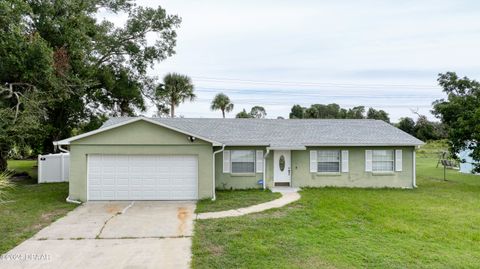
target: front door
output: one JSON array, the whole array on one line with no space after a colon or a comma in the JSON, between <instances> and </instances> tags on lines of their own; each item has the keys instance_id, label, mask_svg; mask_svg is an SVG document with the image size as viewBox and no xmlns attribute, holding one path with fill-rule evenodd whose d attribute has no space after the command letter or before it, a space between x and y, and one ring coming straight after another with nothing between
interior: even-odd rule
<instances>
[{"instance_id":1,"label":"front door","mask_svg":"<svg viewBox=\"0 0 480 269\"><path fill-rule=\"evenodd\" d=\"M287 150L275 150L274 153L274 183L290 183L291 181L291 151Z\"/></svg>"}]
</instances>

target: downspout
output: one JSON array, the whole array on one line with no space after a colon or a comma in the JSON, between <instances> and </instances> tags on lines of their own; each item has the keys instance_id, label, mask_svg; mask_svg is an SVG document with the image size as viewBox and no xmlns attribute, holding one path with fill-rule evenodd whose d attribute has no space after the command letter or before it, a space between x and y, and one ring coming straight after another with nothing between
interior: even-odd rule
<instances>
[{"instance_id":1,"label":"downspout","mask_svg":"<svg viewBox=\"0 0 480 269\"><path fill-rule=\"evenodd\" d=\"M66 202L69 203L78 204L82 204L82 202L78 200L76 200L70 199L69 195L66 199ZM69 153L69 151L63 148L62 149L62 145L60 145L56 142L53 142L54 146L57 146L59 150L65 153ZM63 176L63 165L62 163L62 178ZM61 157L63 158L63 156ZM63 161L63 159L61 160Z\"/></svg>"},{"instance_id":2,"label":"downspout","mask_svg":"<svg viewBox=\"0 0 480 269\"><path fill-rule=\"evenodd\" d=\"M268 156L270 152L270 150L267 146L266 151L266 152L263 158L263 188L265 191L266 187L266 159Z\"/></svg>"},{"instance_id":3,"label":"downspout","mask_svg":"<svg viewBox=\"0 0 480 269\"><path fill-rule=\"evenodd\" d=\"M63 152L65 153L69 153L69 151L63 148L62 149L62 145L58 145L58 149Z\"/></svg>"},{"instance_id":4,"label":"downspout","mask_svg":"<svg viewBox=\"0 0 480 269\"><path fill-rule=\"evenodd\" d=\"M412 182L413 188L417 188L416 181L416 149L414 146L413 155L413 167L412 169L413 173Z\"/></svg>"},{"instance_id":5,"label":"downspout","mask_svg":"<svg viewBox=\"0 0 480 269\"><path fill-rule=\"evenodd\" d=\"M212 184L212 191L213 195L212 197L212 201L214 201L216 200L215 187L216 183L215 178L216 171L215 170L215 157L217 153L223 152L225 148L225 144L223 144L221 149L213 152L213 160L212 165L213 169Z\"/></svg>"},{"instance_id":6,"label":"downspout","mask_svg":"<svg viewBox=\"0 0 480 269\"><path fill-rule=\"evenodd\" d=\"M82 204L82 202L77 200L70 199L69 195L66 199L66 202L76 204Z\"/></svg>"},{"instance_id":7,"label":"downspout","mask_svg":"<svg viewBox=\"0 0 480 269\"><path fill-rule=\"evenodd\" d=\"M54 140L53 144L56 150L57 147L61 152L68 153L69 153L69 151L61 147L63 146L57 143L59 142L55 141Z\"/></svg>"}]
</instances>

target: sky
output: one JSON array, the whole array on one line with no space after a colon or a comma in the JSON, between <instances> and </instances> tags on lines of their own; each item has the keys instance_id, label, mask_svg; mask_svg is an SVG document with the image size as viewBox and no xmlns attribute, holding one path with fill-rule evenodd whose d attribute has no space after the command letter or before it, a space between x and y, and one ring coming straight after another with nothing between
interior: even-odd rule
<instances>
[{"instance_id":1,"label":"sky","mask_svg":"<svg viewBox=\"0 0 480 269\"><path fill-rule=\"evenodd\" d=\"M435 119L430 113L432 102L445 96L436 81L438 73L453 71L462 76L480 80L480 1L388 1L355 1L351 0L323 1L233 1L205 0L199 1L171 0L163 1L137 1L138 5L154 7L160 5L170 14L177 14L183 19L178 32L176 55L156 64L148 73L161 79L167 72L177 72L190 76L195 86L196 101L182 104L176 110L177 115L187 117L221 117L221 111L210 111L210 104L215 94L222 92L228 95L234 104L234 110L226 116L231 117L243 109L249 110L254 105L265 106L268 118L287 117L293 104L308 105L336 103L345 108L361 105L386 110L394 122L405 116L416 118L415 112L426 115L431 119ZM119 25L125 22L127 15L105 13L98 15ZM152 115L155 111L151 106L145 115Z\"/></svg>"}]
</instances>

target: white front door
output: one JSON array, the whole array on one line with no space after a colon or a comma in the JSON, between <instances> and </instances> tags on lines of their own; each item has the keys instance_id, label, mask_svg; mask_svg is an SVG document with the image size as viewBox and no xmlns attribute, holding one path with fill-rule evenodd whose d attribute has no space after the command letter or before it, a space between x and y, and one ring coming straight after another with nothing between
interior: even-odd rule
<instances>
[{"instance_id":1,"label":"white front door","mask_svg":"<svg viewBox=\"0 0 480 269\"><path fill-rule=\"evenodd\" d=\"M291 151L287 150L274 150L274 183L290 183L291 181Z\"/></svg>"}]
</instances>

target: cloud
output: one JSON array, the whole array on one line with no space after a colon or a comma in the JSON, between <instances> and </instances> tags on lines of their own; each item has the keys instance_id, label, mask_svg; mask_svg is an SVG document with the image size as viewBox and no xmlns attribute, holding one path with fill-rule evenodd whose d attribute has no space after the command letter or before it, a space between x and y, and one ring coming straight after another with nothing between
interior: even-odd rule
<instances>
[{"instance_id":1,"label":"cloud","mask_svg":"<svg viewBox=\"0 0 480 269\"><path fill-rule=\"evenodd\" d=\"M364 104L386 109L394 120L404 116L413 116L410 109L418 107L421 113L429 114L430 106L433 101L443 96L441 89L435 86L438 72L454 71L478 79L480 75L478 51L480 40L478 33L480 29L480 1L373 1L228 1L210 0L202 1L168 0L159 3L171 14L178 14L183 20L178 33L177 54L149 70L150 75L161 77L168 72L181 72L193 77L199 98L198 102L182 104L177 111L187 117L220 117L220 113L209 111L209 101L217 91L223 91L236 100L235 113L256 104L265 104L269 117L287 116L292 104L329 103L336 102L345 106ZM243 80L330 83L331 85L300 86L294 83L285 85L231 81L216 82L194 79L199 77L232 78ZM125 15L101 14L106 18L118 24L125 20ZM158 6L158 1L138 1L139 5ZM413 85L426 87L399 87L390 85ZM346 87L336 85L348 83L360 86ZM385 87L370 87L379 84Z\"/></svg>"}]
</instances>

